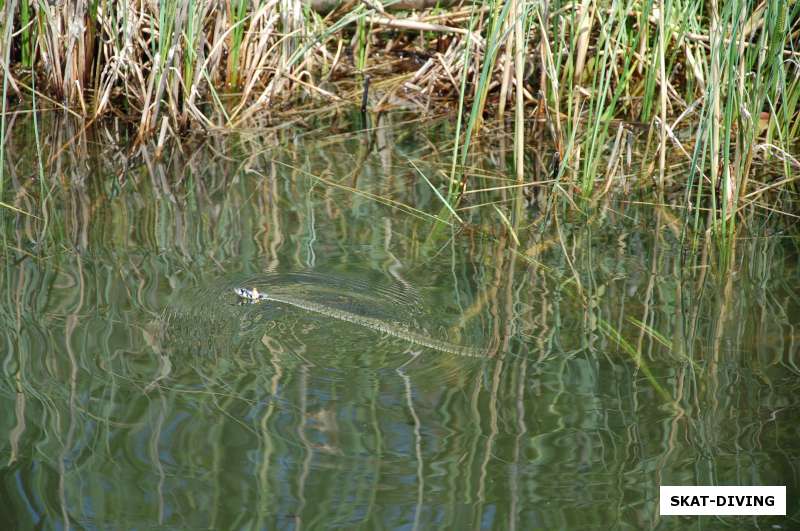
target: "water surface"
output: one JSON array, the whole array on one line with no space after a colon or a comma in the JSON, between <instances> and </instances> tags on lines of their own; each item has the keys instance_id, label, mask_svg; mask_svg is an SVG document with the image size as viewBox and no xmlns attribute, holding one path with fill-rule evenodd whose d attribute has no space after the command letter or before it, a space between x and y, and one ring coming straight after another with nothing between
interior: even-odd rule
<instances>
[{"instance_id":1,"label":"water surface","mask_svg":"<svg viewBox=\"0 0 800 531\"><path fill-rule=\"evenodd\" d=\"M146 149L136 155L99 132L55 156L40 184L35 154L24 124L11 129L4 200L39 217L3 210L4 258L0 310L3 321L0 435L0 514L9 527L143 528L577 528L796 528L800 387L797 241L790 223L774 216L759 218L739 236L729 272L687 243L677 209L638 204L621 197L576 211L566 201L539 199L514 219L511 191L468 195L459 223L437 223L441 202L408 162L409 157L429 176L450 169L448 121L419 126L389 115L375 135L301 131L245 132L170 151L160 162ZM657 516L659 484L788 485L789 517L680 519ZM427 348L375 330L284 304L239 305L231 289L239 285L256 286L407 328L450 343L488 350L485 358L471 358ZM471 160L472 189L491 188L511 176L501 142L487 141ZM45 126L46 145L59 146L76 131ZM493 201L517 222L516 242L493 207L473 207Z\"/></svg>"}]
</instances>

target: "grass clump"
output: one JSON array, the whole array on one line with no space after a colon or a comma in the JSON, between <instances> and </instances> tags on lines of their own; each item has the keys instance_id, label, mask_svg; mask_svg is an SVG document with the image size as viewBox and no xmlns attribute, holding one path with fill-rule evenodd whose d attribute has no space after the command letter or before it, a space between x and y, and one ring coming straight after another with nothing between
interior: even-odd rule
<instances>
[{"instance_id":1,"label":"grass clump","mask_svg":"<svg viewBox=\"0 0 800 531\"><path fill-rule=\"evenodd\" d=\"M35 86L40 93L38 111L64 107L90 121L113 115L134 124L138 141L157 136L160 150L171 135L236 127L258 118L280 123L309 105L359 108L369 86L367 111L379 113L400 105L422 111L458 109L445 211L454 209L471 183L468 173L471 148L486 124L514 122L512 169L517 185L524 185L532 171L525 161L530 142L530 124L545 132L554 148L554 190L591 197L606 193L625 168L660 192L674 184L665 169L682 159L690 166L682 186L695 229L699 228L699 205L708 213L708 224L726 247L735 230L737 212L765 187L753 187L754 161L777 159L781 165L780 186L793 188L798 164L791 151L800 133L800 52L795 50L800 30L800 4L776 0L699 3L695 0L615 1L561 0L545 3L530 0L349 2L314 0L233 0L220 5L209 0L137 2L80 1L57 3L5 0L0 37L3 84L3 137L11 98L32 103ZM638 168L618 163L632 134L641 132L647 137L647 149Z\"/></svg>"}]
</instances>

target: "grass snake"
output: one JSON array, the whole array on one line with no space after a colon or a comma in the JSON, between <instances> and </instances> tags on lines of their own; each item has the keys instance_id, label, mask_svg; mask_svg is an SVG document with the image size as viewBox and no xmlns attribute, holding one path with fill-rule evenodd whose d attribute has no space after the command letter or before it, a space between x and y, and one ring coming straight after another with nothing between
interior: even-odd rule
<instances>
[{"instance_id":1,"label":"grass snake","mask_svg":"<svg viewBox=\"0 0 800 531\"><path fill-rule=\"evenodd\" d=\"M241 300L251 303L275 302L295 307L304 310L361 326L399 338L413 344L456 355L480 358L490 357L495 352L491 349L477 348L455 344L419 333L401 324L392 324L376 318L358 314L297 297L279 294L261 292L256 288L251 289L238 287L233 291Z\"/></svg>"}]
</instances>

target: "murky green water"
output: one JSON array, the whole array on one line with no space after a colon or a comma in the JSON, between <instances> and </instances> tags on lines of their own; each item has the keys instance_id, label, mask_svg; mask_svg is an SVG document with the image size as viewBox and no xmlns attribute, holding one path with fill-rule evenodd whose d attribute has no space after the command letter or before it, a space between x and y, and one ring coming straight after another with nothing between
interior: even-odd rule
<instances>
[{"instance_id":1,"label":"murky green water","mask_svg":"<svg viewBox=\"0 0 800 531\"><path fill-rule=\"evenodd\" d=\"M547 529L796 527L800 454L800 306L796 232L778 217L756 216L737 242L731 274L722 274L714 259L682 245L681 212L618 199L576 212L561 199L524 208L514 239L493 206L471 207L495 200L510 220L512 192L471 194L459 213L466 226L433 223L442 203L407 161L410 157L428 176L450 171L449 125L393 124L391 116L376 135L256 131L168 150L160 163L149 148L138 154L112 146L103 131L81 137L68 149L52 154L77 131L57 127L43 128L50 154L41 184L29 128L11 129L4 200L39 217L3 210L2 369L0 432L0 516L16 528L445 528ZM658 517L658 485L788 485L788 517ZM231 289L242 284L386 324L390 332L281 302L241 305ZM510 173L497 143L475 156L473 189L497 186ZM405 330L453 347L452 352L405 339L393 331ZM485 352L481 358L459 355L458 346Z\"/></svg>"}]
</instances>

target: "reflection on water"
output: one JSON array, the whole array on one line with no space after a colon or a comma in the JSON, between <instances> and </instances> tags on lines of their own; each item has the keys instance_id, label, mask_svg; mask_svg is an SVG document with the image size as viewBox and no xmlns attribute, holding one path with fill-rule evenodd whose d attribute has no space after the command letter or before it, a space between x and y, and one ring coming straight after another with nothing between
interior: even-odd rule
<instances>
[{"instance_id":1,"label":"reflection on water","mask_svg":"<svg viewBox=\"0 0 800 531\"><path fill-rule=\"evenodd\" d=\"M584 214L558 209L524 210L514 242L494 208L469 208L491 200L510 205L512 192L477 193L461 206L466 226L435 225L440 200L406 161L411 156L427 175L449 166L447 123L428 129L384 126L373 139L358 134L324 138L288 131L221 138L157 164L146 152L128 161L125 149L79 144L52 159L52 181L41 187L25 130L11 132L5 200L39 217L3 210L4 262L0 309L3 321L0 514L11 526L276 528L368 527L543 528L684 527L689 521L657 517L659 484L788 484L789 513L797 515L799 383L797 245L773 221L771 238L751 233L737 243L734 274L721 274L706 257L681 245L681 227L670 210L613 201ZM238 305L231 287L242 284L300 296L339 310L404 327L456 345L497 348L483 359L473 359L420 346L374 329L284 304ZM471 169L488 189L509 173L496 145L476 154ZM749 525L793 527L785 518L697 520L705 527ZM46 194L47 218L39 210Z\"/></svg>"}]
</instances>

